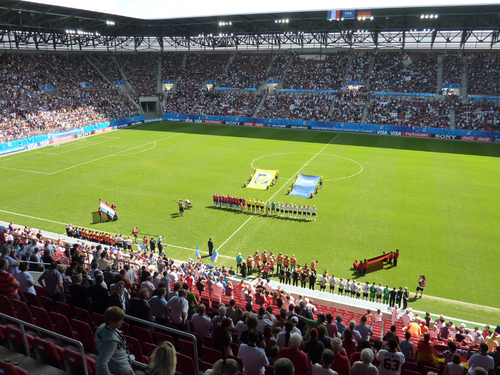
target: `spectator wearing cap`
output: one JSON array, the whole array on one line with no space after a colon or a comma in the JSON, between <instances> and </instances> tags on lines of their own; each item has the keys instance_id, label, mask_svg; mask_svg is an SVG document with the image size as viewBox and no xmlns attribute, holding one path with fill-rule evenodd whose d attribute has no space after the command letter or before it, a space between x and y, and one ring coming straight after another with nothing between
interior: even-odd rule
<instances>
[{"instance_id":1,"label":"spectator wearing cap","mask_svg":"<svg viewBox=\"0 0 500 375\"><path fill-rule=\"evenodd\" d=\"M498 345L498 344L497 340L499 336L499 334L495 332L491 333L491 334L484 338L484 342L488 345L488 351L493 353Z\"/></svg>"},{"instance_id":2,"label":"spectator wearing cap","mask_svg":"<svg viewBox=\"0 0 500 375\"><path fill-rule=\"evenodd\" d=\"M276 340L276 345L278 345L280 349L284 347L288 347L289 345L289 340L291 336L291 334L296 333L301 334L300 330L296 327L296 323L297 324L299 320L298 320L297 316L292 316L285 324L285 326L283 330L277 335Z\"/></svg>"}]
</instances>

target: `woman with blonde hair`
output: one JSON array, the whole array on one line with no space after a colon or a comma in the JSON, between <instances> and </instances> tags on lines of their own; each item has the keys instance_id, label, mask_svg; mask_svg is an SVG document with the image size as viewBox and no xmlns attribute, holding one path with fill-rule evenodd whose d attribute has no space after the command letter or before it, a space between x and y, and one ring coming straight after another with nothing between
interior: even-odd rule
<instances>
[{"instance_id":1,"label":"woman with blonde hair","mask_svg":"<svg viewBox=\"0 0 500 375\"><path fill-rule=\"evenodd\" d=\"M158 345L151 355L148 367L146 371L146 375L174 375L176 367L177 361L176 355L176 351L172 343L168 341L166 341Z\"/></svg>"},{"instance_id":2,"label":"woman with blonde hair","mask_svg":"<svg viewBox=\"0 0 500 375\"><path fill-rule=\"evenodd\" d=\"M207 370L203 375L237 375L240 371L240 367L237 361L233 359L228 359L224 360L220 358L214 365L212 369Z\"/></svg>"}]
</instances>

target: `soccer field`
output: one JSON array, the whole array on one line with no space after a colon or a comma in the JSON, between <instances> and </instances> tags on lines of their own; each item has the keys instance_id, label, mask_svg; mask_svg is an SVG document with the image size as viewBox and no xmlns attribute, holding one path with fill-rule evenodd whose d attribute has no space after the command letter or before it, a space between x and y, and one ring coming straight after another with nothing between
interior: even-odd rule
<instances>
[{"instance_id":1,"label":"soccer field","mask_svg":"<svg viewBox=\"0 0 500 375\"><path fill-rule=\"evenodd\" d=\"M164 236L168 255L177 259L194 258L197 245L208 263L206 240L211 237L220 255L218 264L235 265L234 259L240 251L244 258L260 249L298 256L298 264L318 260L318 274L325 269L339 277L353 278L351 266L354 259L370 258L399 248L401 254L398 266L370 273L358 280L408 287L413 297L419 275L425 274L428 281L423 299L409 301L413 308L475 321L497 322L500 315L500 289L496 287L500 260L498 253L500 218L500 145L341 133L270 129L162 122L125 129L64 144L0 158L3 188L0 197L0 219L60 233L64 232L66 223L98 230L128 235L136 224L142 233ZM317 221L302 221L236 212L213 207L212 196L216 193L298 204L315 204L318 208ZM324 188L312 199L285 195L297 173L324 176ZM254 168L279 169L280 177L275 187L265 191L243 188ZM92 224L91 212L97 210L99 198L117 204L118 222ZM194 207L179 217L177 200L190 199ZM471 306L461 302L485 306Z\"/></svg>"}]
</instances>

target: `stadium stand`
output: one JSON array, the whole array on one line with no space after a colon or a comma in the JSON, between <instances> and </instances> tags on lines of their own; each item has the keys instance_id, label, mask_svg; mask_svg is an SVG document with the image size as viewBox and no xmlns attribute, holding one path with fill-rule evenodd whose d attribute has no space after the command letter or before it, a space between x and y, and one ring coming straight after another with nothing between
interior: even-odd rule
<instances>
[{"instance_id":1,"label":"stadium stand","mask_svg":"<svg viewBox=\"0 0 500 375\"><path fill-rule=\"evenodd\" d=\"M443 72L442 79L443 83L449 83L460 84L462 78L461 74L462 70L462 54L458 52L448 52L443 55Z\"/></svg>"},{"instance_id":2,"label":"stadium stand","mask_svg":"<svg viewBox=\"0 0 500 375\"><path fill-rule=\"evenodd\" d=\"M122 54L117 56L118 64L122 67L126 77L134 89L137 97L144 96L155 96L157 91L158 67L158 59L161 55L149 53L140 53L142 54L130 55L126 55Z\"/></svg>"},{"instance_id":3,"label":"stadium stand","mask_svg":"<svg viewBox=\"0 0 500 375\"><path fill-rule=\"evenodd\" d=\"M368 95L366 92L362 92L355 90L350 90L342 93L337 93L331 117L332 121L357 123L361 122L365 105Z\"/></svg>"},{"instance_id":4,"label":"stadium stand","mask_svg":"<svg viewBox=\"0 0 500 375\"><path fill-rule=\"evenodd\" d=\"M471 99L469 103L457 102L455 106L455 120L456 128L460 129L475 130L500 131L500 107L498 102L488 101L484 101L477 99Z\"/></svg>"},{"instance_id":5,"label":"stadium stand","mask_svg":"<svg viewBox=\"0 0 500 375\"><path fill-rule=\"evenodd\" d=\"M328 95L324 94L320 95L298 94L280 94L278 95L271 95L267 97L265 102L258 114L257 117L268 118L281 118L299 120L304 120L325 121L328 117L328 110L331 104L333 95Z\"/></svg>"},{"instance_id":6,"label":"stadium stand","mask_svg":"<svg viewBox=\"0 0 500 375\"><path fill-rule=\"evenodd\" d=\"M253 54L249 55L237 54L232 61L227 72L220 75L217 81L217 85L221 87L241 88L257 88L262 84L266 77L266 71L271 61L270 59L270 55L261 55Z\"/></svg>"},{"instance_id":7,"label":"stadium stand","mask_svg":"<svg viewBox=\"0 0 500 375\"><path fill-rule=\"evenodd\" d=\"M256 96L251 92L241 91L232 92L217 91L213 92L208 92L201 96L197 106L194 112L196 113L208 115L239 116L252 117L255 111L257 105L260 98Z\"/></svg>"},{"instance_id":8,"label":"stadium stand","mask_svg":"<svg viewBox=\"0 0 500 375\"><path fill-rule=\"evenodd\" d=\"M113 88L84 60L80 59L77 55L3 54L0 59L0 83L2 87L2 111L0 119L0 142L10 141L87 125L105 122L113 119L132 116L137 114L137 109L128 99ZM46 93L41 90L41 86L52 86L54 90ZM89 88L82 88L80 83L89 83Z\"/></svg>"},{"instance_id":9,"label":"stadium stand","mask_svg":"<svg viewBox=\"0 0 500 375\"><path fill-rule=\"evenodd\" d=\"M482 53L476 53L466 54L467 62L468 94L477 94L500 95L500 83L497 78L500 73L500 60L499 55L495 53L484 52Z\"/></svg>"},{"instance_id":10,"label":"stadium stand","mask_svg":"<svg viewBox=\"0 0 500 375\"><path fill-rule=\"evenodd\" d=\"M420 127L436 127L445 128L449 127L449 113L451 108L453 108L453 103L451 99L445 100L433 101L426 98L417 98L377 96L370 99L370 107L365 122L369 123L387 125L402 125Z\"/></svg>"},{"instance_id":11,"label":"stadium stand","mask_svg":"<svg viewBox=\"0 0 500 375\"><path fill-rule=\"evenodd\" d=\"M227 268L211 268L200 262L181 263L165 258L164 276L155 271L161 266L158 257L150 257L145 253L136 258L139 262L137 269L143 265L154 277L153 283L159 287L161 282L167 281L169 288L174 288L176 281L187 284L187 289L193 298L187 297L194 308L200 302L206 307L196 313L209 327L204 346L199 342L197 353L191 336L185 336L177 327L170 324L155 325L154 331L132 325L132 332L125 323L122 327L130 351L135 354L136 366L145 366L157 345L166 340L174 343L177 350L177 370L187 374L195 374L195 363L199 363L200 368L208 370L222 355L217 324L224 320L218 315L228 315L234 329L230 329L233 352L229 357L241 362L242 358L238 357L238 343L246 343L246 333L253 325L250 310L255 311L257 328L264 334L259 345L270 350L274 343L280 343L280 331L285 332L288 322L296 323L305 339L305 351L315 358L320 358L319 354L308 349L316 338L309 338L310 329L316 326L323 347L329 347L331 338L355 336L352 345L345 340L341 342L350 351L350 364L359 359L360 351L367 345L372 345L377 352L395 334L401 341L408 330L413 349L406 353L404 371L432 369L440 373L455 348L459 348L462 356L469 357L464 352L476 344L490 338L494 341L498 340L490 326L469 328L448 322L441 316L434 320L430 315L420 316L409 308L401 309L391 301L390 314L377 296L377 303L385 312L367 309L371 302L355 293L336 297L353 301L351 306L338 302L332 303L336 290L334 285L329 292L315 292L320 303L315 303L312 298L297 294L290 285L274 283L267 284L258 277L253 280L234 280L235 286L230 297L223 291L230 278ZM75 316L89 321L87 323L74 319L69 322L65 315L68 304L60 303L55 305L56 311L48 312L42 303L40 308L30 306L37 320L37 325L81 341L87 353L87 364L92 374L95 370L99 357L95 350L93 332L103 321L103 315L90 313L72 306ZM82 363L80 354L68 348L62 348L34 332L35 336L27 336L30 352L26 353L21 331L7 321L7 326L0 326L0 343L11 350L23 352L50 366L67 369L68 364L75 367L70 373L81 371ZM87 285L91 285L99 270L88 277L86 269L101 250L107 253L110 260L114 257L107 247L98 248L95 243L83 242L84 267L72 262L69 268L77 267L74 275L83 275ZM36 238L31 228L12 226L14 230L6 232L7 247L31 237L35 247L39 241L46 246L51 245L51 237ZM430 343L436 353L432 359L439 367L423 361L418 352L425 332L430 335ZM123 280L131 280L129 272L133 272L136 281L132 282L131 298L135 298L137 292L141 287L140 281L141 273L125 269ZM16 302L12 311L1 310L8 315L20 318L27 308L22 302ZM63 242L57 243L69 252L74 238L57 235ZM116 273L126 259L120 257L126 253L115 253L118 258L110 263L116 266L111 272ZM189 315L190 329L186 333L196 333L200 323L193 324L196 318L192 311ZM83 233L71 228L68 233L80 237ZM269 350L265 354L272 363L274 356ZM205 284L204 290L200 292L197 282ZM218 284L222 288L220 298L217 291ZM327 284L331 281L325 273ZM273 329L264 329L269 324ZM338 369L334 362L332 369ZM145 261L151 259L149 266ZM194 335L197 340L202 336ZM41 298L32 294L32 298Z\"/></svg>"}]
</instances>

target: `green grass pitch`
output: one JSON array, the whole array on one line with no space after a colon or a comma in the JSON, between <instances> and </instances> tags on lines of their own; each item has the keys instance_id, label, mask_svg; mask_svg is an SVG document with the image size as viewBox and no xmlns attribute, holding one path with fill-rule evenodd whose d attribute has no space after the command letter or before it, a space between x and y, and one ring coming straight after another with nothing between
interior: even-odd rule
<instances>
[{"instance_id":1,"label":"green grass pitch","mask_svg":"<svg viewBox=\"0 0 500 375\"><path fill-rule=\"evenodd\" d=\"M352 279L351 265L354 259L368 258L399 248L401 252L398 267L383 269L358 280L408 287L413 297L419 274L426 274L428 281L424 297L410 303L414 308L476 321L496 322L500 314L500 289L496 286L500 262L497 248L500 241L500 172L500 145L340 133L253 128L162 122L125 129L69 143L0 158L2 188L0 198L0 219L60 233L64 232L63 222L114 233L129 233L138 224L140 232L163 236L168 245L166 254L178 259L194 258L196 245L205 252L208 238L212 237L216 248L220 248L219 264L235 265L234 258L240 251L244 257L264 249L297 255L299 264L319 259L318 273L326 269L337 276ZM287 220L213 208L211 196L216 193L302 204L314 204L319 208L317 221ZM324 187L314 199L286 196L286 190L299 170L303 174L324 175ZM242 188L243 184L253 172L253 167L281 170L277 185L266 191ZM99 197L117 204L119 222L91 224L91 212L97 210ZM178 216L177 200L189 198L194 206L183 218ZM487 306L494 309L470 306L456 301Z\"/></svg>"}]
</instances>

